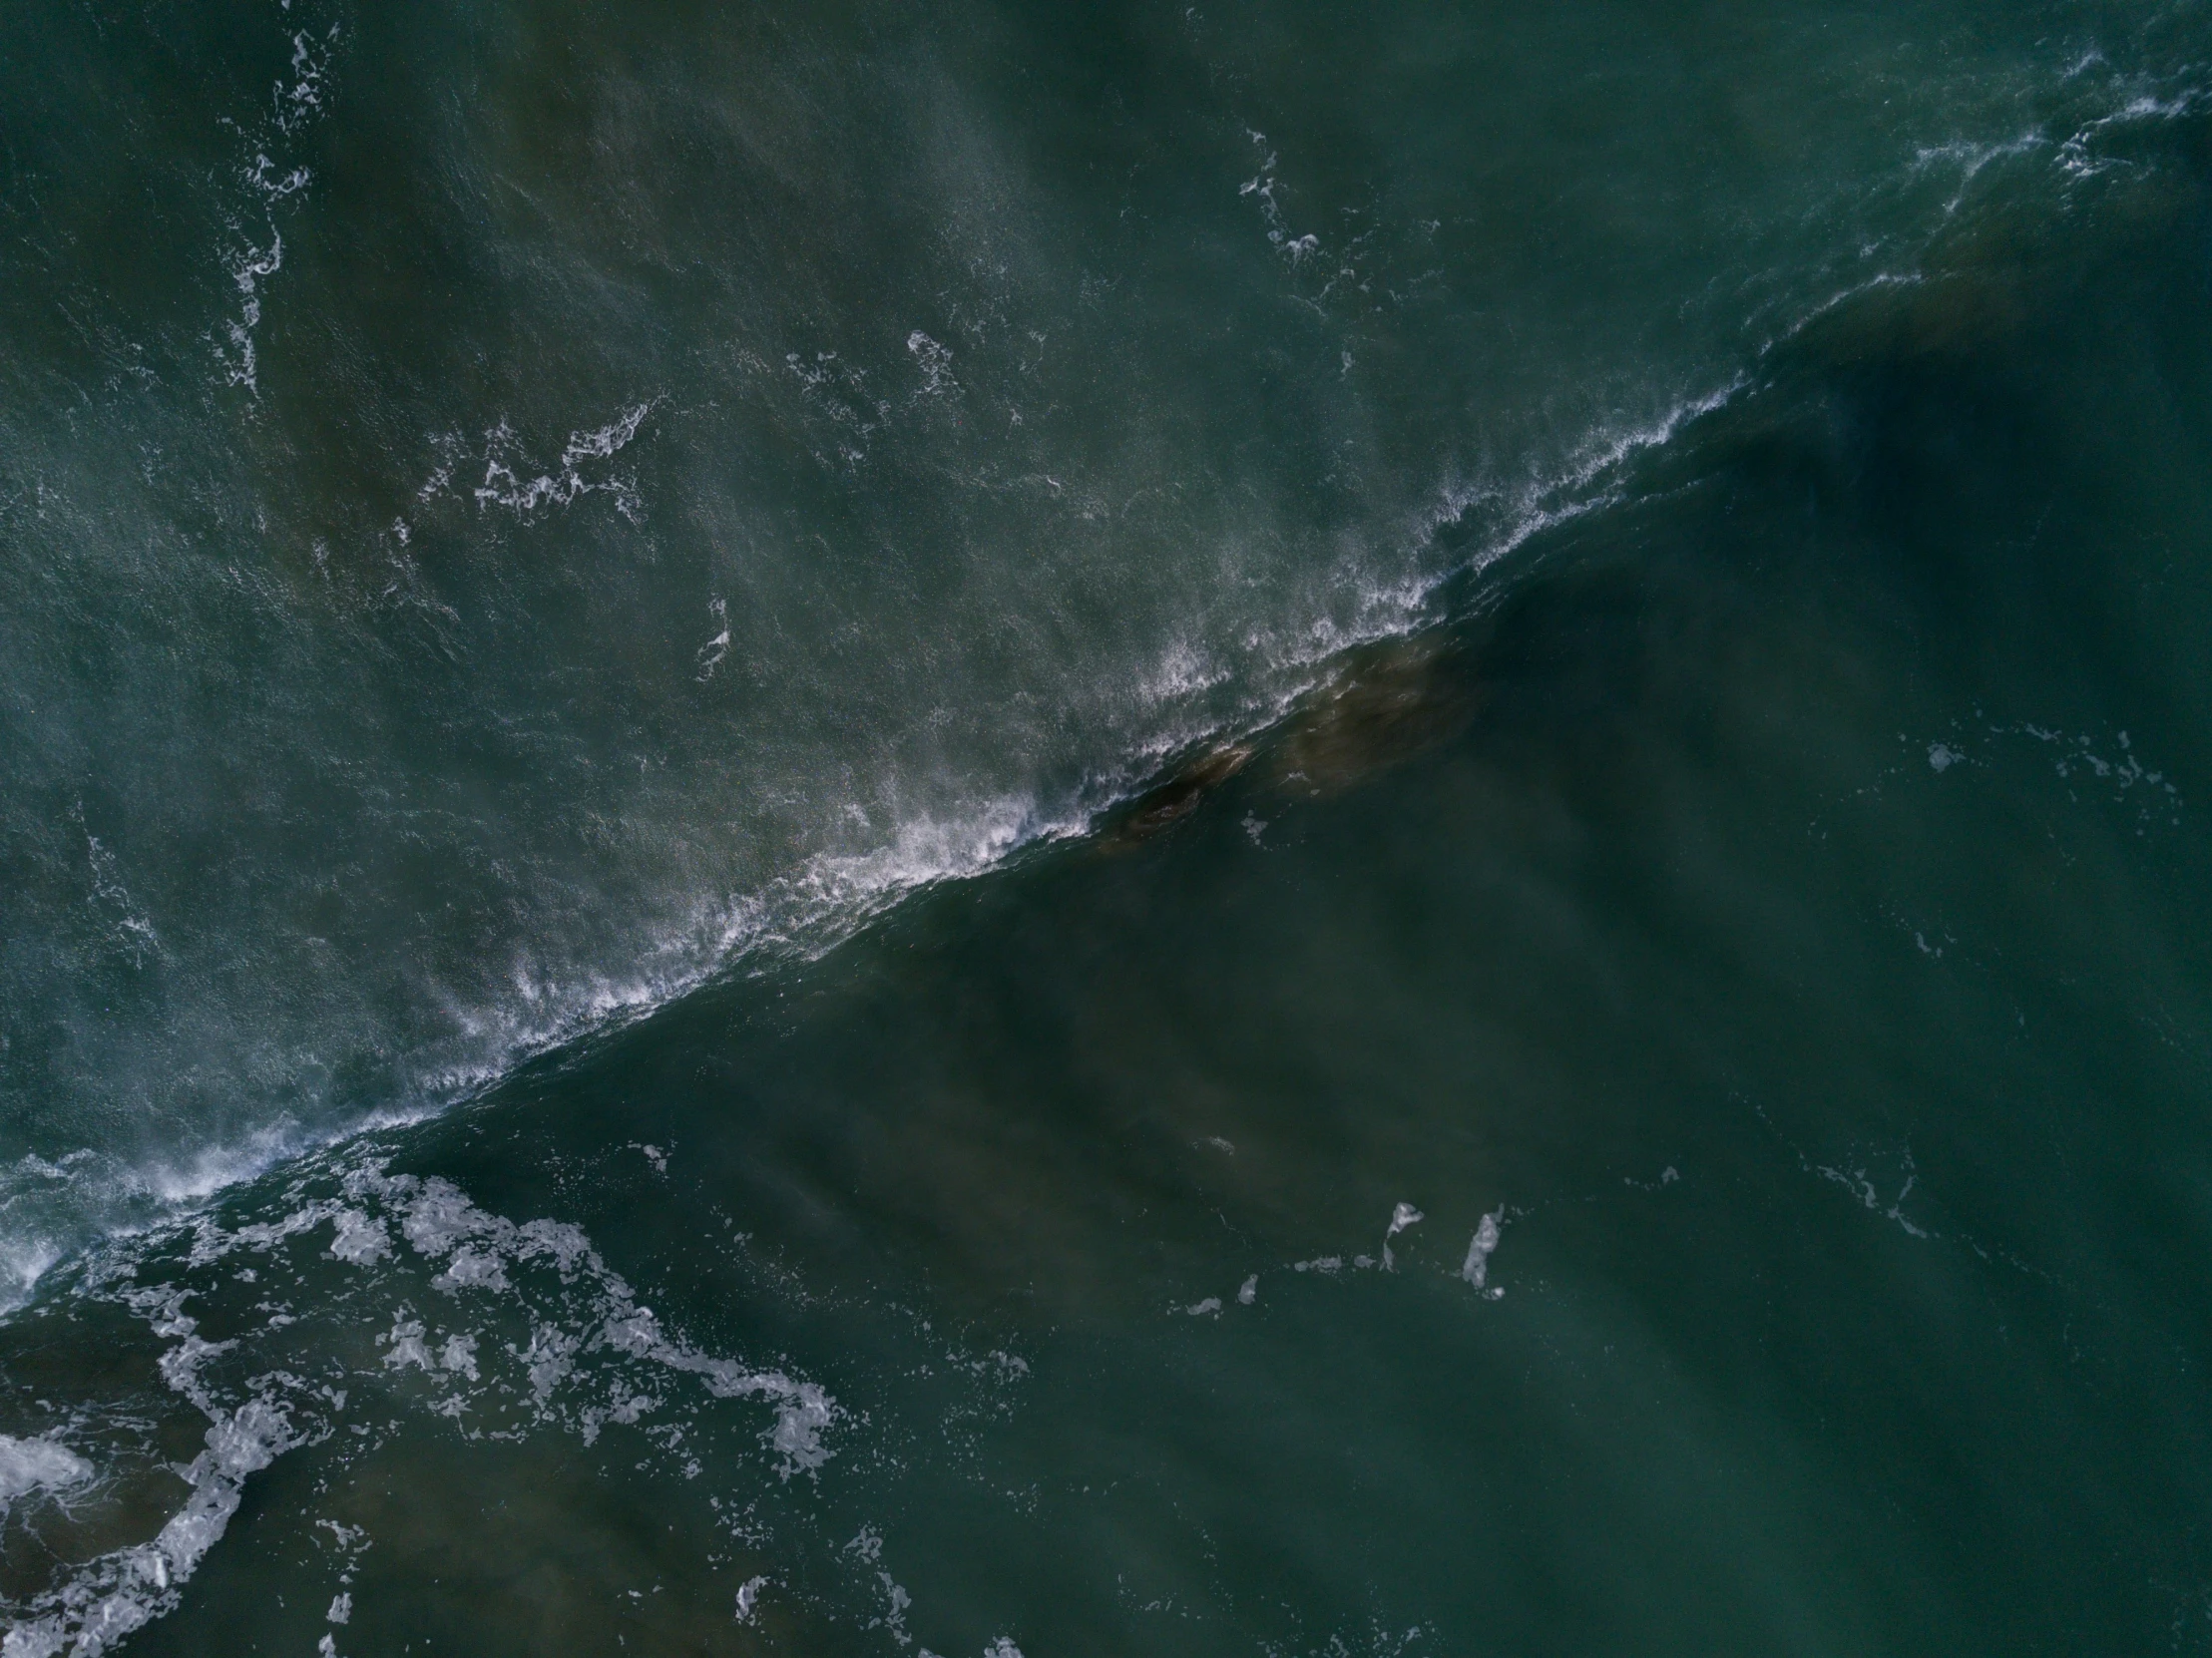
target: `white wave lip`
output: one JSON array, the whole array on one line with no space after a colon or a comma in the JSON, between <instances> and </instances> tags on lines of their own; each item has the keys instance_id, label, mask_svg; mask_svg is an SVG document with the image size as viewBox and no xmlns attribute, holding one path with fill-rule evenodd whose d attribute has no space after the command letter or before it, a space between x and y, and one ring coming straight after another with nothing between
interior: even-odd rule
<instances>
[{"instance_id":1,"label":"white wave lip","mask_svg":"<svg viewBox=\"0 0 2212 1658\"><path fill-rule=\"evenodd\" d=\"M89 1230L113 1232L193 1211L220 1191L373 1128L427 1117L494 1084L517 1063L583 1036L647 1017L759 950L786 949L810 957L837 944L920 888L986 874L1029 846L1079 836L1182 753L1264 729L1291 710L1330 660L1348 648L1420 629L1442 577L1415 572L1393 579L1355 557L1277 625L1260 624L1244 636L1240 661L1196 635L1172 638L1124 687L1137 715L1107 762L1085 768L1080 784L1051 799L1021 788L986 793L966 803L897 815L888 835L871 849L821 849L756 888L694 900L649 928L627 970L522 961L514 973L515 998L486 1005L447 1004L457 1041L420 1055L407 1102L352 1119L309 1126L284 1117L227 1143L190 1152L188 1166L127 1167L111 1156L69 1175L75 1191L47 1193L0 1235L0 1314L25 1304L46 1272L84 1247ZM1441 503L1406 528L1413 564L1439 531L1480 508L1508 510L1471 567L1486 567L1544 528L1616 497L1619 467L1641 450L1666 443L1686 422L1727 402L1745 383L1740 376L1719 390L1685 400L1632 432L1598 431L1561 474L1515 489L1446 489ZM526 519L592 492L608 492L627 513L638 505L633 481L611 469L641 440L664 397L625 405L606 424L572 431L553 468L530 464L518 435L503 423L485 435L475 504ZM715 602L720 630L696 666L701 674L728 649L727 605ZM466 458L457 438L455 451L421 492L425 498L452 491L452 468ZM343 1236L331 1248L339 1260L375 1247L372 1234ZM455 1267L463 1279L481 1264L466 1256Z\"/></svg>"}]
</instances>

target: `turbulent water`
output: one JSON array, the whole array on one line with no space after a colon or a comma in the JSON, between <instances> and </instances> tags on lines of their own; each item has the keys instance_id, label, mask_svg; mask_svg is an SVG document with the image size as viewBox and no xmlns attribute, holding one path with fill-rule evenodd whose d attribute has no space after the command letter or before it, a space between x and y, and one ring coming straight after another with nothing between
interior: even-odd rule
<instances>
[{"instance_id":1,"label":"turbulent water","mask_svg":"<svg viewBox=\"0 0 2212 1658\"><path fill-rule=\"evenodd\" d=\"M24 0L0 20L0 1653L1323 1655L2212 1651L2212 14L2203 3L1040 4Z\"/></svg>"}]
</instances>

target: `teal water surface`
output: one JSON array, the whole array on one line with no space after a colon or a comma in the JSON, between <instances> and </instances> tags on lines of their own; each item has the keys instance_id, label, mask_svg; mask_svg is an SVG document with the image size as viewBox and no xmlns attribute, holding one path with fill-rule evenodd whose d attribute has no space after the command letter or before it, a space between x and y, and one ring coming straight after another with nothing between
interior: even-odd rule
<instances>
[{"instance_id":1,"label":"teal water surface","mask_svg":"<svg viewBox=\"0 0 2212 1658\"><path fill-rule=\"evenodd\" d=\"M2211 874L2197 817L2212 750L2212 33L2201 5L1119 7L39 4L0 20L0 1596L5 1652L1072 1654L2100 1653L2211 1650Z\"/></svg>"}]
</instances>

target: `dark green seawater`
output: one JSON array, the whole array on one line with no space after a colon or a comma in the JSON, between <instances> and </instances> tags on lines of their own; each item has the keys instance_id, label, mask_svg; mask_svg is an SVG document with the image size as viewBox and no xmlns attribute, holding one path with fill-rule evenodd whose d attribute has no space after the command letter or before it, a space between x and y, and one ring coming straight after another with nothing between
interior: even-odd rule
<instances>
[{"instance_id":1,"label":"dark green seawater","mask_svg":"<svg viewBox=\"0 0 2212 1658\"><path fill-rule=\"evenodd\" d=\"M0 14L0 1637L4 1655L769 1654L958 1658L2212 1652L2212 13L2201 0L1430 4L563 0L21 0Z\"/></svg>"}]
</instances>

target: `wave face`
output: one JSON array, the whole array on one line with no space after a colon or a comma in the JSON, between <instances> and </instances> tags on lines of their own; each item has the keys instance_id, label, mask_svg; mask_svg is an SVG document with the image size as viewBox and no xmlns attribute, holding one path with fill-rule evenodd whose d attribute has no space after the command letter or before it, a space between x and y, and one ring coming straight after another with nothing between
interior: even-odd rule
<instances>
[{"instance_id":1,"label":"wave face","mask_svg":"<svg viewBox=\"0 0 2212 1658\"><path fill-rule=\"evenodd\" d=\"M2196 7L25 6L0 21L0 1592L11 1658L238 1629L325 1651L627 1632L653 1650L1544 1650L1547 1598L1591 1572L1610 1584L1564 1651L1605 1645L1638 1593L1570 1538L1636 1538L1662 1626L1688 1635L1698 1608L1809 1648L1987 1642L2001 1615L1974 1584L2042 1575L2012 1634L2052 1640L2102 1596L2113 1630L2186 1627L2212 1569L2160 1544L2157 1607L2068 1556L2143 1546L2204 1482L2146 1470L2126 1427L2082 1432L2121 1493L2078 1536L2025 1523L2000 1558L1961 1554L1893 1605L1891 1549L1942 1528L1902 1472L1839 1497L1855 1518L1824 1555L1804 1525L1846 1452L1923 1462L1947 1437L1984 1446L2000 1486L2054 1489L2010 1466L1996 1423L2082 1424L2058 1373L1930 1360L1934 1404L1887 1438L1801 1438L1829 1406L1820 1339L1673 1281L1729 1251L1787 1302L1829 1297L1897 1347L1853 1348L1836 1372L1869 1389L1909 1367L1923 1303L1967 1297L1994 1329L2067 1330L2093 1304L2113 1379L2164 1364L2142 1330L2190 1315L2115 1217L2149 1210L2194 1237L2164 1188L2145 1196L2149 1148L2200 1167L2169 1100L2202 1096L2204 895L2188 797L2203 755L2201 324L2212 60ZM2098 1139L2052 1078L2152 1124L2100 1176L2060 1176L1979 1103L1992 1077L2065 1161ZM506 1505L548 1606L535 1636L484 1589L493 1545L455 1547L466 1503ZM1572 1450L1555 1418L1491 1398L1531 1354L1616 1428ZM1483 1378L1489 1404L1526 1453L1467 1428L1417 1380L1442 1365ZM1315 1465L1331 1419L1375 1469L1300 1486L1254 1470ZM1650 1517L1667 1502L1740 1550L1693 1558ZM1371 1372L1313 1358L1371 1338L1419 1357ZM1560 1217L1605 1191L1613 1244ZM2146 1383L2198 1448L2202 1406Z\"/></svg>"}]
</instances>

